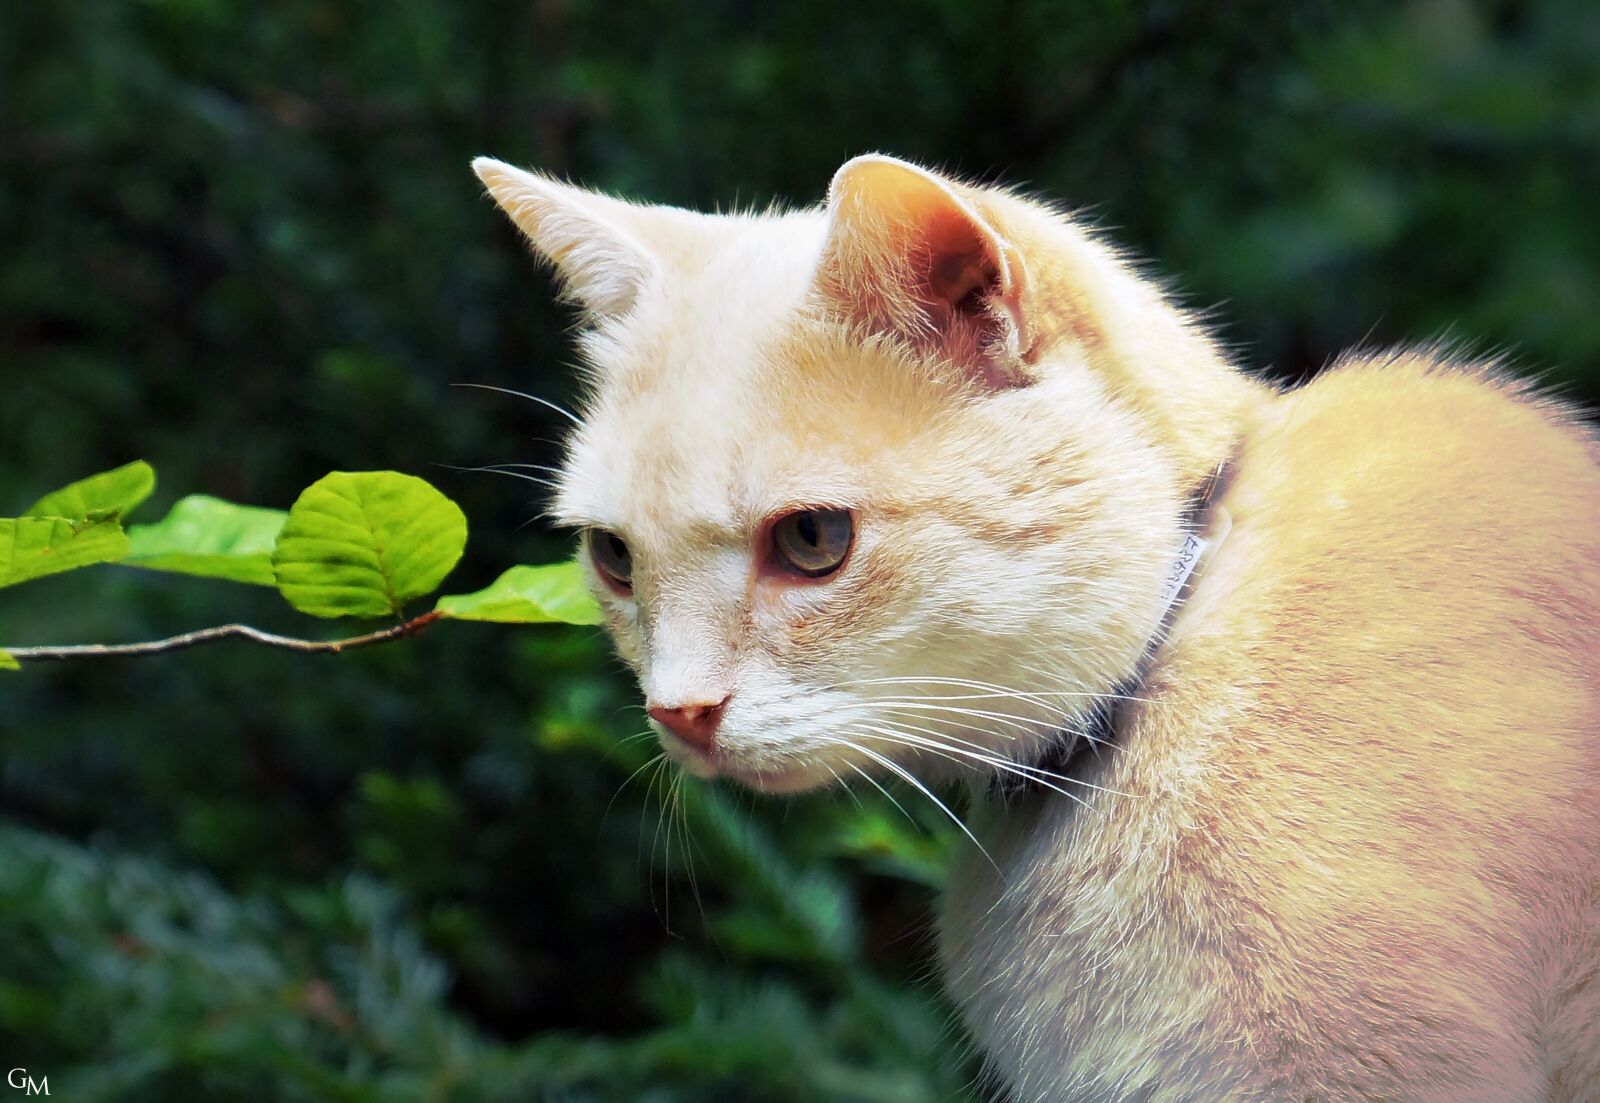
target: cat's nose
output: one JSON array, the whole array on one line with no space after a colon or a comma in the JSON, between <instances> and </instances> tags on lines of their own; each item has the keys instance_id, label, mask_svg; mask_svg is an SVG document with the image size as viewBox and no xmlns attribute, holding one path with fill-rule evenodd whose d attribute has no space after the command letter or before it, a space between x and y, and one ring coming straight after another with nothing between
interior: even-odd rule
<instances>
[{"instance_id":1,"label":"cat's nose","mask_svg":"<svg viewBox=\"0 0 1600 1103\"><path fill-rule=\"evenodd\" d=\"M729 697L725 696L715 703L699 703L670 707L650 705L647 714L684 742L704 753L711 750L720 721Z\"/></svg>"}]
</instances>

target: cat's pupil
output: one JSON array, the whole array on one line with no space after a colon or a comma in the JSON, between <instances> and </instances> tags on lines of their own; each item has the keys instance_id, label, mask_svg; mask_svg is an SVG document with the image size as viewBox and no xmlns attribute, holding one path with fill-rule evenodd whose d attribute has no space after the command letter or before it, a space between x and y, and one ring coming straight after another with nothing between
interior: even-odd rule
<instances>
[{"instance_id":1,"label":"cat's pupil","mask_svg":"<svg viewBox=\"0 0 1600 1103\"><path fill-rule=\"evenodd\" d=\"M819 530L815 514L807 512L800 515L796 523L798 534L805 543L813 547L817 546L819 539Z\"/></svg>"}]
</instances>

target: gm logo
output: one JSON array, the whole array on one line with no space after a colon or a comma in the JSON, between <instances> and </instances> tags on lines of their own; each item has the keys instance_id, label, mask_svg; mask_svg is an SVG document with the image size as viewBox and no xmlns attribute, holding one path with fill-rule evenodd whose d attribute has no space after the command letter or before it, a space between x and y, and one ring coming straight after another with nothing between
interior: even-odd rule
<instances>
[{"instance_id":1,"label":"gm logo","mask_svg":"<svg viewBox=\"0 0 1600 1103\"><path fill-rule=\"evenodd\" d=\"M42 1077L36 1080L29 1075L26 1069L11 1069L6 1080L10 1087L23 1090L24 1094L30 1096L50 1096L48 1077Z\"/></svg>"}]
</instances>

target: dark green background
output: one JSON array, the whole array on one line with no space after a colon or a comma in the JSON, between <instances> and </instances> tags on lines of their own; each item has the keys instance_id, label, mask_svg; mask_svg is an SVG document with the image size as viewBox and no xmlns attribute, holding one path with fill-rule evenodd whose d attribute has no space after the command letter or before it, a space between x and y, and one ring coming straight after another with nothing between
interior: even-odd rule
<instances>
[{"instance_id":1,"label":"dark green background","mask_svg":"<svg viewBox=\"0 0 1600 1103\"><path fill-rule=\"evenodd\" d=\"M816 201L841 160L874 149L1025 187L1083 208L1212 315L1244 365L1280 378L1304 377L1348 345L1450 337L1500 350L1584 401L1600 396L1600 14L1590 1L1369 3L592 3L87 0L0 9L0 516L71 478L142 456L163 476L145 520L190 491L279 507L326 470L393 468L426 476L464 504L474 535L451 588L476 588L508 565L564 555L524 484L438 466L552 461L563 423L534 405L447 385L472 381L570 397L570 318L466 167L484 152L642 198L702 207ZM650 752L632 692L595 631L449 626L412 643L330 659L224 647L164 659L0 674L0 1068L26 1067L70 1100L956 1100L981 1094L931 975L928 909L953 830L904 793L919 828L871 793L773 802L701 785L682 789L682 820L662 816L664 784L622 783ZM138 639L232 619L314 633L269 592L105 568L0 593L0 645Z\"/></svg>"}]
</instances>

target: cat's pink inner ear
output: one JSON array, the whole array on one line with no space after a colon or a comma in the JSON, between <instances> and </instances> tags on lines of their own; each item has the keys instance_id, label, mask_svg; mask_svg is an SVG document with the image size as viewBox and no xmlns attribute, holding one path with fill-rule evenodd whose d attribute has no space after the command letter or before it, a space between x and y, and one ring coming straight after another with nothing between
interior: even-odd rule
<instances>
[{"instance_id":1,"label":"cat's pink inner ear","mask_svg":"<svg viewBox=\"0 0 1600 1103\"><path fill-rule=\"evenodd\" d=\"M915 166L891 158L870 156L854 159L838 171L830 188L829 205L833 222L820 273L821 292L853 320L877 332L889 332L947 358L993 386L1020 383L1031 345L1026 315L1027 272L1020 253L990 224L958 186Z\"/></svg>"}]
</instances>

